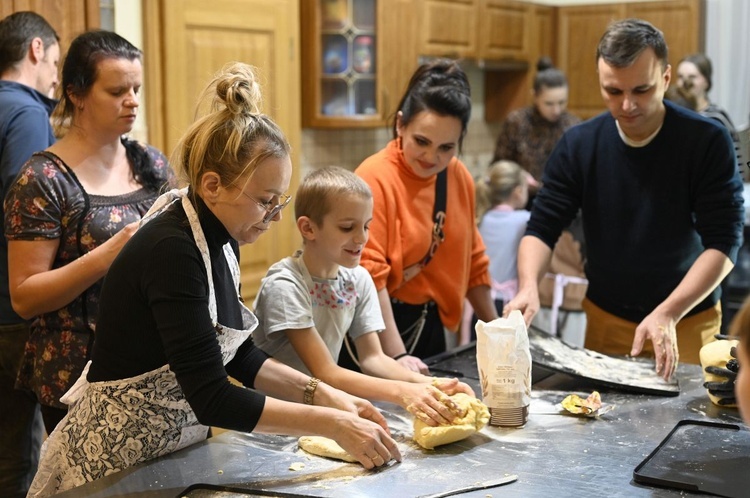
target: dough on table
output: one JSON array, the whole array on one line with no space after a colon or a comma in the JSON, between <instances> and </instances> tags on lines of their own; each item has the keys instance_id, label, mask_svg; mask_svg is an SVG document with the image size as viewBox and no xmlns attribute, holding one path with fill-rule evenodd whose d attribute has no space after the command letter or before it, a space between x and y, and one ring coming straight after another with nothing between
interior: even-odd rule
<instances>
[{"instance_id":1,"label":"dough on table","mask_svg":"<svg viewBox=\"0 0 750 498\"><path fill-rule=\"evenodd\" d=\"M426 449L432 449L438 446L458 441L466 438L482 429L490 419L489 411L486 405L479 400L464 393L458 393L450 397L458 406L462 412L467 413L462 417L456 417L452 424L431 427L418 418L414 418L414 434L413 439L421 446Z\"/></svg>"},{"instance_id":2,"label":"dough on table","mask_svg":"<svg viewBox=\"0 0 750 498\"><path fill-rule=\"evenodd\" d=\"M300 448L309 453L320 456L341 460L348 462L358 462L358 460L351 455L333 440L325 437L317 436L303 436L298 439L298 444Z\"/></svg>"}]
</instances>

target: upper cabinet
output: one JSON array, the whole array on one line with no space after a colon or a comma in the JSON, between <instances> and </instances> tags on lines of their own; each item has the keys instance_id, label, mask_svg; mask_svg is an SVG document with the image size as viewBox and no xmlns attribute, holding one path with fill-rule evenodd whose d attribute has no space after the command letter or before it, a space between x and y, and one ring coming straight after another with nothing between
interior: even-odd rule
<instances>
[{"instance_id":1,"label":"upper cabinet","mask_svg":"<svg viewBox=\"0 0 750 498\"><path fill-rule=\"evenodd\" d=\"M528 3L510 0L420 0L414 4L421 12L419 51L421 55L488 60L501 60L505 59L522 60L529 58L532 48L532 19L534 6Z\"/></svg>"},{"instance_id":2,"label":"upper cabinet","mask_svg":"<svg viewBox=\"0 0 750 498\"><path fill-rule=\"evenodd\" d=\"M376 127L385 125L400 93L405 87L418 59L414 41L409 39L414 20L409 1L401 0L302 0L301 7L303 125L307 127L334 128ZM381 22L387 14L388 22Z\"/></svg>"},{"instance_id":3,"label":"upper cabinet","mask_svg":"<svg viewBox=\"0 0 750 498\"><path fill-rule=\"evenodd\" d=\"M530 103L530 91L538 58L547 55L569 78L569 110L582 118L593 116L605 110L599 91L595 57L597 43L610 21L635 16L650 21L664 32L673 66L686 54L698 51L702 41L701 0L674 0L594 4L556 7L515 0L301 0L303 126L311 127L351 128L360 127L380 127L388 123L421 56L476 60L485 70L485 120L500 121L512 110Z\"/></svg>"},{"instance_id":4,"label":"upper cabinet","mask_svg":"<svg viewBox=\"0 0 750 498\"><path fill-rule=\"evenodd\" d=\"M479 0L420 0L415 3L415 8L421 11L421 25L418 30L421 34L419 41L419 54L429 56L440 56L454 58L475 57L478 51L477 9Z\"/></svg>"},{"instance_id":5,"label":"upper cabinet","mask_svg":"<svg viewBox=\"0 0 750 498\"><path fill-rule=\"evenodd\" d=\"M478 59L495 60L511 59L516 60L526 60L530 58L533 47L532 38L534 6L516 1L502 0L480 0L479 6Z\"/></svg>"}]
</instances>

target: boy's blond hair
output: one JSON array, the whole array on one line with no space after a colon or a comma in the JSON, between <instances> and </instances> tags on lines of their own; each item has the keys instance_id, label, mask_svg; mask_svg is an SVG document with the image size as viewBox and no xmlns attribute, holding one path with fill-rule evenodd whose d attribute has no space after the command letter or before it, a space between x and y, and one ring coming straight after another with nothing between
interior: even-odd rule
<instances>
[{"instance_id":1,"label":"boy's blond hair","mask_svg":"<svg viewBox=\"0 0 750 498\"><path fill-rule=\"evenodd\" d=\"M298 219L302 216L306 216L316 224L321 225L325 216L332 210L335 203L342 195L354 194L364 199L372 199L372 193L367 183L350 171L336 166L327 166L311 172L304 178L295 195L295 218Z\"/></svg>"}]
</instances>

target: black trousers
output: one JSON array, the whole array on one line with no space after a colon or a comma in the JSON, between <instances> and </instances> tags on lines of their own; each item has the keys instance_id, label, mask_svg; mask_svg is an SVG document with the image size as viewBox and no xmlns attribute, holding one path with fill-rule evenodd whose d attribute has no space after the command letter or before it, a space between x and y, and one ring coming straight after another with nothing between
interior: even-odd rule
<instances>
[{"instance_id":1,"label":"black trousers","mask_svg":"<svg viewBox=\"0 0 750 498\"><path fill-rule=\"evenodd\" d=\"M417 331L415 326L424 314L424 324L411 354L422 359L436 355L445 351L446 347L443 324L440 319L437 305L433 302L415 305L404 303L392 298L391 303L396 324L408 351L412 350L409 345ZM361 371L353 359L349 354L345 344L339 356L338 365L356 371ZM351 350L357 355L353 344L347 336L346 341L350 341Z\"/></svg>"}]
</instances>

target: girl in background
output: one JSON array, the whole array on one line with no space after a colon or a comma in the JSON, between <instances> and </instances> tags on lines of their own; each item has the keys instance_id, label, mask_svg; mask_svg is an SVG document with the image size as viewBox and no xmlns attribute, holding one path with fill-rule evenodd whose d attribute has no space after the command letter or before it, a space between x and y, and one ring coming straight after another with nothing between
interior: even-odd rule
<instances>
[{"instance_id":1,"label":"girl in background","mask_svg":"<svg viewBox=\"0 0 750 498\"><path fill-rule=\"evenodd\" d=\"M518 286L517 261L518 246L526 228L531 213L525 209L528 200L528 186L530 175L513 161L501 160L492 164L486 179L478 181L476 186L477 196L477 216L479 223L479 230L486 247L486 253L490 259L490 272L492 279L492 294L498 314L502 314L503 306L515 296ZM473 315L473 309L468 301L465 304L464 320L461 333L463 342L475 339L473 326L477 319Z\"/></svg>"}]
</instances>

